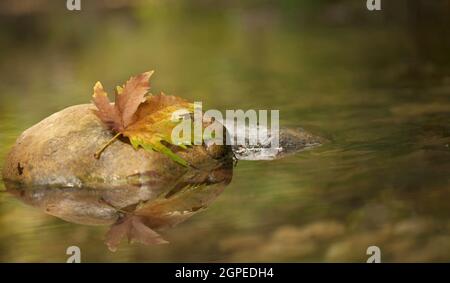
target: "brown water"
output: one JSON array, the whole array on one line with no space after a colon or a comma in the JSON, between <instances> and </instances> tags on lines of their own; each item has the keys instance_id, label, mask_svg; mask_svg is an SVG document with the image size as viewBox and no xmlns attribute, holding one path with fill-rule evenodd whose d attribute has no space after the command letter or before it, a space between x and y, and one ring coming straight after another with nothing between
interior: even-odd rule
<instances>
[{"instance_id":1,"label":"brown water","mask_svg":"<svg viewBox=\"0 0 450 283\"><path fill-rule=\"evenodd\" d=\"M260 5L220 4L220 11L207 3L168 5L156 1L118 9L89 10L88 4L81 13L75 14L58 7L19 16L3 15L0 42L0 163L18 135L24 130L49 115L68 106L90 101L92 85L99 79L108 87L122 82L133 74L154 68L153 89L203 102L205 109L279 109L282 126L300 126L329 139L329 143L320 148L276 161L261 162L241 161L235 169L232 182L210 208L164 234L171 244L159 246L122 245L116 253L109 252L102 242L107 227L90 227L65 222L27 206L6 193L0 193L0 261L28 262L43 261L65 262L66 247L74 245L81 247L82 261L342 261L366 262L366 247L374 245L380 247L383 261L449 261L450 256L450 85L448 31L440 20L450 18L437 8L410 20L402 5L389 13L398 12L401 16L381 17L359 11L357 3L334 5L319 0L317 5L296 6L268 4Z\"/></svg>"}]
</instances>

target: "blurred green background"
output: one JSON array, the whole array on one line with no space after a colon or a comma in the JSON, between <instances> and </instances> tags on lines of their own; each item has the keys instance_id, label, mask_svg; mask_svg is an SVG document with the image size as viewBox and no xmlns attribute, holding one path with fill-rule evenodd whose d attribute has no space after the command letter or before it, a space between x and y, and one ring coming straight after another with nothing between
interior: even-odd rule
<instances>
[{"instance_id":1,"label":"blurred green background","mask_svg":"<svg viewBox=\"0 0 450 283\"><path fill-rule=\"evenodd\" d=\"M122 245L116 253L109 252L102 242L106 227L91 227L68 223L27 206L5 193L0 193L0 262L65 262L67 246L80 246L82 261L134 262L235 261L348 261L365 262L367 246L380 246L383 261L450 261L450 1L403 0L391 1L382 0L382 11L369 12L365 0L342 1L334 0L222 0L82 1L82 11L68 11L63 0L5 0L0 3L0 164L11 145L22 131L55 112L71 105L90 102L93 84L100 79L112 92L112 87L132 75L154 68L153 92L163 91L203 103L204 109L280 109L281 126L302 127L329 139L330 143L316 150L301 153L282 160L267 162L241 162L235 169L233 181L210 208L164 234L171 244L159 246Z\"/></svg>"}]
</instances>

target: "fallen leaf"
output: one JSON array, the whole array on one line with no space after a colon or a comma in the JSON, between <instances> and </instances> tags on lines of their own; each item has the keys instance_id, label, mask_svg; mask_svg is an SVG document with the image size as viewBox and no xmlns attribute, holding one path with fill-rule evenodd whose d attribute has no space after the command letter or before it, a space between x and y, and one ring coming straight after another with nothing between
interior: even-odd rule
<instances>
[{"instance_id":1,"label":"fallen leaf","mask_svg":"<svg viewBox=\"0 0 450 283\"><path fill-rule=\"evenodd\" d=\"M107 232L105 242L109 249L113 252L115 252L121 241L125 237L127 237L130 243L134 242L138 242L146 245L157 244L164 244L169 243L162 238L159 234L147 226L143 222L143 218L139 216L129 215L112 225L109 231Z\"/></svg>"},{"instance_id":2,"label":"fallen leaf","mask_svg":"<svg viewBox=\"0 0 450 283\"><path fill-rule=\"evenodd\" d=\"M168 156L173 160L186 167L188 164L185 160L176 154L168 147L163 143L174 144L171 139L171 134L173 129L180 121L172 121L172 113L183 108L192 114L194 105L181 98L164 94L154 95L146 95L150 87L149 80L154 71L150 71L131 78L121 87L116 88L115 104L111 103L101 83L97 82L94 87L93 102L97 108L94 112L103 123L110 129L116 133L115 137L103 147L100 151L96 153L96 158L99 158L102 151L121 135L129 138L130 142L135 149L142 148L149 151L154 150L162 153ZM176 146L183 148L187 148L184 144Z\"/></svg>"}]
</instances>

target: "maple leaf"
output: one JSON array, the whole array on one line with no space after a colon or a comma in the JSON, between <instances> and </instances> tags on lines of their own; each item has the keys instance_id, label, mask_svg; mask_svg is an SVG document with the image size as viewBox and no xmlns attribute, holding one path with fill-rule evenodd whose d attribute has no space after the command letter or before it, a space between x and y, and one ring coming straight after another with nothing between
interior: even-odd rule
<instances>
[{"instance_id":1,"label":"maple leaf","mask_svg":"<svg viewBox=\"0 0 450 283\"><path fill-rule=\"evenodd\" d=\"M123 237L127 237L130 242L134 241L142 243L147 245L152 244L164 244L169 243L165 240L156 232L143 223L143 217L139 216L129 215L120 220L113 225L111 227L107 234L105 243L111 251L115 252Z\"/></svg>"},{"instance_id":2,"label":"maple leaf","mask_svg":"<svg viewBox=\"0 0 450 283\"><path fill-rule=\"evenodd\" d=\"M135 149L142 148L149 151L153 150L165 154L178 163L184 166L189 165L186 161L176 154L163 143L173 144L171 140L171 135L173 128L180 122L172 120L172 112L185 108L189 112L193 112L193 104L188 102L181 98L164 94L156 95L146 95L150 87L149 80L154 71L150 71L131 78L121 87L116 87L115 104L111 103L101 83L97 82L94 87L93 102L97 108L94 112L97 116L108 128L116 133L113 139L103 146L94 156L98 159L103 151L121 135L129 138L130 142ZM186 148L186 145L180 144L180 148Z\"/></svg>"}]
</instances>

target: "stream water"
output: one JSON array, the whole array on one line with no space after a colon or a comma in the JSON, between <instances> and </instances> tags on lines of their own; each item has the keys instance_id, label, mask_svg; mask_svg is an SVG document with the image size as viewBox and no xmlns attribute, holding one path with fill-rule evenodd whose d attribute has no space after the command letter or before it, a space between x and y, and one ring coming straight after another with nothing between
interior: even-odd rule
<instances>
[{"instance_id":1,"label":"stream water","mask_svg":"<svg viewBox=\"0 0 450 283\"><path fill-rule=\"evenodd\" d=\"M131 7L100 13L85 11L77 16L65 11L6 17L2 20L9 28L0 28L0 164L20 133L47 116L70 105L89 102L93 85L98 79L109 87L133 75L154 68L153 90L181 96L193 101L203 101L203 109L276 109L280 111L281 127L302 127L330 141L319 148L274 161L240 161L225 192L205 211L163 234L170 244L157 246L123 245L113 254L102 243L107 227L89 227L65 222L27 206L8 194L0 192L0 261L26 262L43 261L65 262L67 246L80 246L82 261L212 261L347 261L366 262L366 249L373 245L380 247L382 261L449 261L450 257L450 84L449 60L448 30L431 27L418 29L404 22L352 18L352 6L344 4L328 20L300 21L286 10L263 6L257 9L224 5L220 11L204 7L166 6Z\"/></svg>"}]
</instances>

